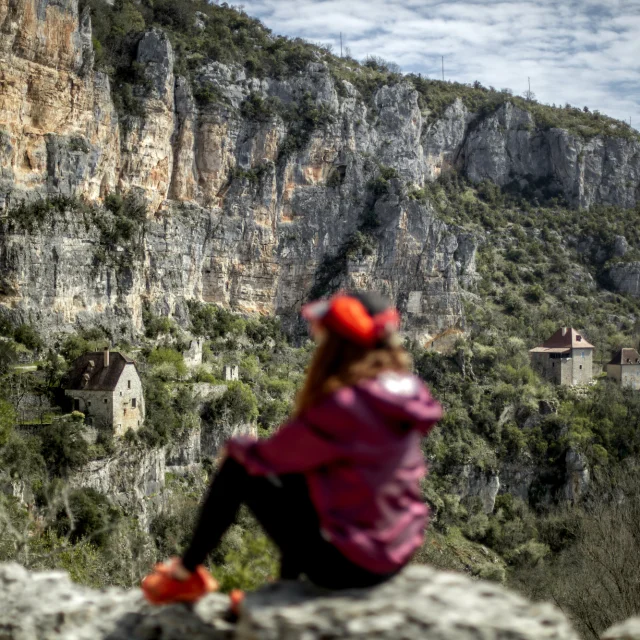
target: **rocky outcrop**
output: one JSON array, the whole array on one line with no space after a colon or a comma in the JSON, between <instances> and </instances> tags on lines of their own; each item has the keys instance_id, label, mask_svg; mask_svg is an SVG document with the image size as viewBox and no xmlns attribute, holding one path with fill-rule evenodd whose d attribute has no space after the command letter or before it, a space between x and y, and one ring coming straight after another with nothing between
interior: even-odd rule
<instances>
[{"instance_id":1,"label":"rocky outcrop","mask_svg":"<svg viewBox=\"0 0 640 640\"><path fill-rule=\"evenodd\" d=\"M483 513L489 514L494 511L495 501L500 489L500 476L498 471L480 469L471 465L463 465L460 469L453 474L456 479L455 492L462 499L469 497L479 498Z\"/></svg>"},{"instance_id":2,"label":"rocky outcrop","mask_svg":"<svg viewBox=\"0 0 640 640\"><path fill-rule=\"evenodd\" d=\"M613 265L609 270L608 275L613 288L616 292L629 294L635 297L640 297L640 262L629 262L625 263L621 262Z\"/></svg>"},{"instance_id":3,"label":"rocky outcrop","mask_svg":"<svg viewBox=\"0 0 640 640\"><path fill-rule=\"evenodd\" d=\"M75 487L91 488L109 497L116 504L124 509L126 513L136 516L142 527L146 528L151 518L162 511L163 505L165 481L165 449L136 450L124 447L111 457L90 462L70 478L70 486Z\"/></svg>"},{"instance_id":4,"label":"rocky outcrop","mask_svg":"<svg viewBox=\"0 0 640 640\"><path fill-rule=\"evenodd\" d=\"M456 640L482 637L487 640L509 637L513 640L578 640L577 636L562 613L549 604L534 604L495 584L472 580L462 575L441 572L425 567L411 567L389 583L373 589L351 591L338 594L323 593L299 583L277 584L247 596L237 626L223 620L228 601L224 595L212 594L191 609L184 606L155 608L144 603L140 592L111 589L98 592L73 584L65 573L30 573L16 564L0 565L0 629L5 640L45 640L62 637L72 640L88 639L133 640L150 638L204 640L236 639L241 640L326 640L341 638L376 638L383 640L434 638Z\"/></svg>"},{"instance_id":5,"label":"rocky outcrop","mask_svg":"<svg viewBox=\"0 0 640 640\"><path fill-rule=\"evenodd\" d=\"M459 164L473 181L488 179L503 187L515 183L519 188L532 187L548 197L555 195L561 196L574 205L587 208L595 204L609 204L632 208L640 199L640 141L611 137L596 137L588 142L562 129L538 129L531 113L506 102L494 114L474 122L458 152Z\"/></svg>"},{"instance_id":6,"label":"rocky outcrop","mask_svg":"<svg viewBox=\"0 0 640 640\"><path fill-rule=\"evenodd\" d=\"M566 476L563 491L563 497L570 502L575 502L584 495L590 484L590 473L587 456L582 453L574 449L569 449L566 454L565 459Z\"/></svg>"},{"instance_id":7,"label":"rocky outcrop","mask_svg":"<svg viewBox=\"0 0 640 640\"><path fill-rule=\"evenodd\" d=\"M601 636L603 640L640 640L640 618L635 617L616 625L615 625L608 630Z\"/></svg>"}]
</instances>

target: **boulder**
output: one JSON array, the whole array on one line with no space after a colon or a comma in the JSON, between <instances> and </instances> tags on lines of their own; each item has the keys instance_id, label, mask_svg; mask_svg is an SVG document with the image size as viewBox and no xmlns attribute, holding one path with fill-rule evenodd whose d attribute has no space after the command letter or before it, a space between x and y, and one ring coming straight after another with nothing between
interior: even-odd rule
<instances>
[{"instance_id":1,"label":"boulder","mask_svg":"<svg viewBox=\"0 0 640 640\"><path fill-rule=\"evenodd\" d=\"M498 585L474 580L464 575L438 571L424 566L412 566L388 583L375 588L331 593L297 582L275 584L248 595L236 625L225 620L228 603L226 596L213 593L193 606L152 607L143 600L140 591L111 588L98 591L74 584L63 572L29 572L17 564L5 564L0 566L0 635L3 640L44 640L63 638L67 640L148 640L152 638L166 640L217 640L234 638L238 640L325 640L344 638L391 640L428 638L432 640L496 639L525 640L579 640L566 617L551 604L534 604Z\"/></svg>"},{"instance_id":2,"label":"boulder","mask_svg":"<svg viewBox=\"0 0 640 640\"><path fill-rule=\"evenodd\" d=\"M640 617L633 617L622 623L613 626L602 635L602 640L640 640Z\"/></svg>"}]
</instances>

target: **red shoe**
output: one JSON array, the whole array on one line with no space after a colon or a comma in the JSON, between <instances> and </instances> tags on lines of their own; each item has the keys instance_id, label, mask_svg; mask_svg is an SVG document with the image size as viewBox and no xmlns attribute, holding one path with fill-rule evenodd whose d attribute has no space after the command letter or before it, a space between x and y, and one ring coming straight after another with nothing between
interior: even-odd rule
<instances>
[{"instance_id":1,"label":"red shoe","mask_svg":"<svg viewBox=\"0 0 640 640\"><path fill-rule=\"evenodd\" d=\"M234 589L229 593L230 601L230 610L234 616L238 617L240 613L240 609L245 597L245 593L239 589Z\"/></svg>"},{"instance_id":2,"label":"red shoe","mask_svg":"<svg viewBox=\"0 0 640 640\"><path fill-rule=\"evenodd\" d=\"M181 602L195 602L208 593L218 590L218 583L208 571L200 564L186 580L179 580L173 576L171 563L159 563L154 568L154 572L149 575L142 581L141 585L145 598L150 602L157 605Z\"/></svg>"}]
</instances>

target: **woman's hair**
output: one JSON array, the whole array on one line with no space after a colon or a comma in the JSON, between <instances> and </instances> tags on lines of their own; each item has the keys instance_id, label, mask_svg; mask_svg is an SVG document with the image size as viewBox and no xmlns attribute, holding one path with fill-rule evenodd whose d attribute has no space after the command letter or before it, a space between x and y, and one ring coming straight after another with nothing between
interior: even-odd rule
<instances>
[{"instance_id":1,"label":"woman's hair","mask_svg":"<svg viewBox=\"0 0 640 640\"><path fill-rule=\"evenodd\" d=\"M326 336L316 349L311 363L308 369L305 382L296 399L295 414L298 415L315 404L325 395L345 386L351 386L362 380L374 378L384 371L409 372L411 368L411 360L409 355L399 344L398 336L394 334L380 342L373 348L363 346L345 338L326 328ZM359 299L373 316L387 308L388 304L380 298L369 294L350 294Z\"/></svg>"}]
</instances>

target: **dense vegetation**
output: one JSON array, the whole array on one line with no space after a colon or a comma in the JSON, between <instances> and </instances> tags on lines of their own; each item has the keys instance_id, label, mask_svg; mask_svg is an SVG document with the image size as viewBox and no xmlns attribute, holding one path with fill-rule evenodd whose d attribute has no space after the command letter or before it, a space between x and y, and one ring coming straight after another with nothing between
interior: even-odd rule
<instances>
[{"instance_id":1,"label":"dense vegetation","mask_svg":"<svg viewBox=\"0 0 640 640\"><path fill-rule=\"evenodd\" d=\"M402 197L422 201L449 223L473 233L480 241L477 283L466 300L467 331L448 355L425 350L420 344L409 344L417 370L447 407L447 416L423 444L432 468L423 492L432 509L431 533L416 560L512 584L534 596L551 597L573 614L587 636L613 619L593 602L586 609L582 604L589 596L568 582L567 575L588 575L604 544L590 525L592 512L605 519L618 516L606 510L601 497L609 492L618 467L632 465L640 453L639 397L604 380L580 393L550 385L531 371L527 351L562 325L577 326L596 347L595 364L602 365L616 347L638 345L640 308L637 300L607 291L607 271L612 261L633 258L639 245L637 212L597 207L588 212L568 209L541 185L536 191L515 194L486 182L475 186L452 174L418 191L403 192ZM47 350L34 327L2 321L0 346L5 353L0 408L0 458L5 475L30 486L33 507L27 511L11 498L3 497L0 524L5 535L0 550L1 558L16 558L32 567L63 566L78 580L90 584L134 584L153 561L184 549L208 473L217 461L205 460L202 477L167 477L167 509L151 519L148 533L128 512L94 491L68 488L64 481L88 460L116 455L122 446L105 433L92 443L85 441L82 414L69 414L57 387L69 363L85 351L100 350L111 338L99 327L67 336L54 351ZM119 349L136 357L143 374L148 418L143 429L126 437L125 447L141 450L180 442L200 423L205 431L225 433L235 425L255 422L264 436L286 419L310 353L310 345L294 348L274 318L246 318L214 306L194 302L189 305L189 324L183 327L147 308L144 312L145 335L140 345L120 344ZM257 585L276 573L273 549L247 513L211 559L226 588ZM488 514L477 497L467 497L460 479L468 471L489 476L512 465L536 475L527 495L501 494ZM577 452L586 459L596 484L585 502L567 503L566 453ZM375 242L375 220L365 216L358 234L344 245L345 261ZM400 184L394 171L383 166L368 187L372 206ZM190 370L183 359L192 335L204 340L204 364ZM38 412L23 403L26 396L46 396L55 408ZM196 397L196 384L219 386L222 393L203 402ZM224 382L224 366L232 363L240 367L241 382ZM629 241L626 255L614 255L617 235ZM126 202L114 200L109 202L115 222ZM24 370L19 360L36 360L38 371ZM104 242L116 242L111 234L101 233ZM636 494L631 486L624 485L632 500Z\"/></svg>"}]
</instances>

